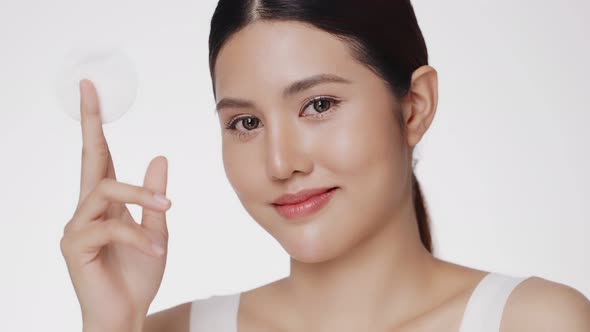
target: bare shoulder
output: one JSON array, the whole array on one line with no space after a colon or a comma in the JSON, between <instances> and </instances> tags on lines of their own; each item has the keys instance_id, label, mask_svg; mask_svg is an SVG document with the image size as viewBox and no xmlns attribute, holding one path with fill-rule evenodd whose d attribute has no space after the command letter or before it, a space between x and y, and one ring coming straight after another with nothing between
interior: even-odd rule
<instances>
[{"instance_id":1,"label":"bare shoulder","mask_svg":"<svg viewBox=\"0 0 590 332\"><path fill-rule=\"evenodd\" d=\"M191 302L186 302L170 308L148 315L144 322L142 332L189 332L189 319Z\"/></svg>"},{"instance_id":2,"label":"bare shoulder","mask_svg":"<svg viewBox=\"0 0 590 332\"><path fill-rule=\"evenodd\" d=\"M537 277L531 277L520 283L512 292L507 301L503 315L500 332L524 331L556 331L585 332L590 331L590 301L579 291L569 286Z\"/></svg>"}]
</instances>

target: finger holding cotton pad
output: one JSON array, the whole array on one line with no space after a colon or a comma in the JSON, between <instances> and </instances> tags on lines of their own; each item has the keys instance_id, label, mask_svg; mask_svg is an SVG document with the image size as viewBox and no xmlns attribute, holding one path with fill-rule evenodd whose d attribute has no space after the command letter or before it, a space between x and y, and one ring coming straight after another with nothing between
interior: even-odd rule
<instances>
[{"instance_id":1,"label":"finger holding cotton pad","mask_svg":"<svg viewBox=\"0 0 590 332\"><path fill-rule=\"evenodd\" d=\"M83 79L91 80L96 88L100 107L101 116L103 124L115 121L122 117L132 106L136 98L138 86L138 76L136 68L132 60L120 47L104 44L89 44L75 47L66 55L59 69L56 81L56 94L61 107L66 114L77 121L81 121L80 112L80 99L79 82Z\"/></svg>"}]
</instances>

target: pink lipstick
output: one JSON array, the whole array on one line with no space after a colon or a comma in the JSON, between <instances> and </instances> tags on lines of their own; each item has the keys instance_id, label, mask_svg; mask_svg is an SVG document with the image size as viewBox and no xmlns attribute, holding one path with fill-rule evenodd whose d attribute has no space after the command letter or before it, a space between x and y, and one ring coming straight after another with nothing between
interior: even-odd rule
<instances>
[{"instance_id":1,"label":"pink lipstick","mask_svg":"<svg viewBox=\"0 0 590 332\"><path fill-rule=\"evenodd\" d=\"M295 194L287 194L282 196L273 202L273 205L280 215L288 219L294 219L310 215L318 211L328 203L337 187L331 188L323 188L301 191Z\"/></svg>"}]
</instances>

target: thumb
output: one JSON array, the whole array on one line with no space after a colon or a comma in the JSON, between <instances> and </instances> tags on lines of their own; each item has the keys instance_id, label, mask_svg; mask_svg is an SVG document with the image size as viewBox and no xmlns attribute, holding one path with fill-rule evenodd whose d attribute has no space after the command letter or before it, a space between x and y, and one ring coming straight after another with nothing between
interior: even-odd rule
<instances>
[{"instance_id":1,"label":"thumb","mask_svg":"<svg viewBox=\"0 0 590 332\"><path fill-rule=\"evenodd\" d=\"M166 195L168 164L167 158L162 156L158 156L151 161L146 172L144 180L144 187L156 193ZM157 210L152 210L144 206L142 216L142 224L145 228L159 232L163 235L166 240L168 239L168 231L166 221L166 211L162 212Z\"/></svg>"}]
</instances>

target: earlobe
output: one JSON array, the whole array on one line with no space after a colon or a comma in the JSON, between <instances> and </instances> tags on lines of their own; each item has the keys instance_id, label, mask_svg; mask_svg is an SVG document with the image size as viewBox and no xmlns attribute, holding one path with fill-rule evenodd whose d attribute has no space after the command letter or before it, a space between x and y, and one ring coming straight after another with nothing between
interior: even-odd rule
<instances>
[{"instance_id":1,"label":"earlobe","mask_svg":"<svg viewBox=\"0 0 590 332\"><path fill-rule=\"evenodd\" d=\"M411 85L407 97L407 108L404 112L404 119L407 130L407 138L409 146L414 146L420 141L432 122L436 110L438 99L438 82L436 70L432 66L425 65L413 71Z\"/></svg>"}]
</instances>

